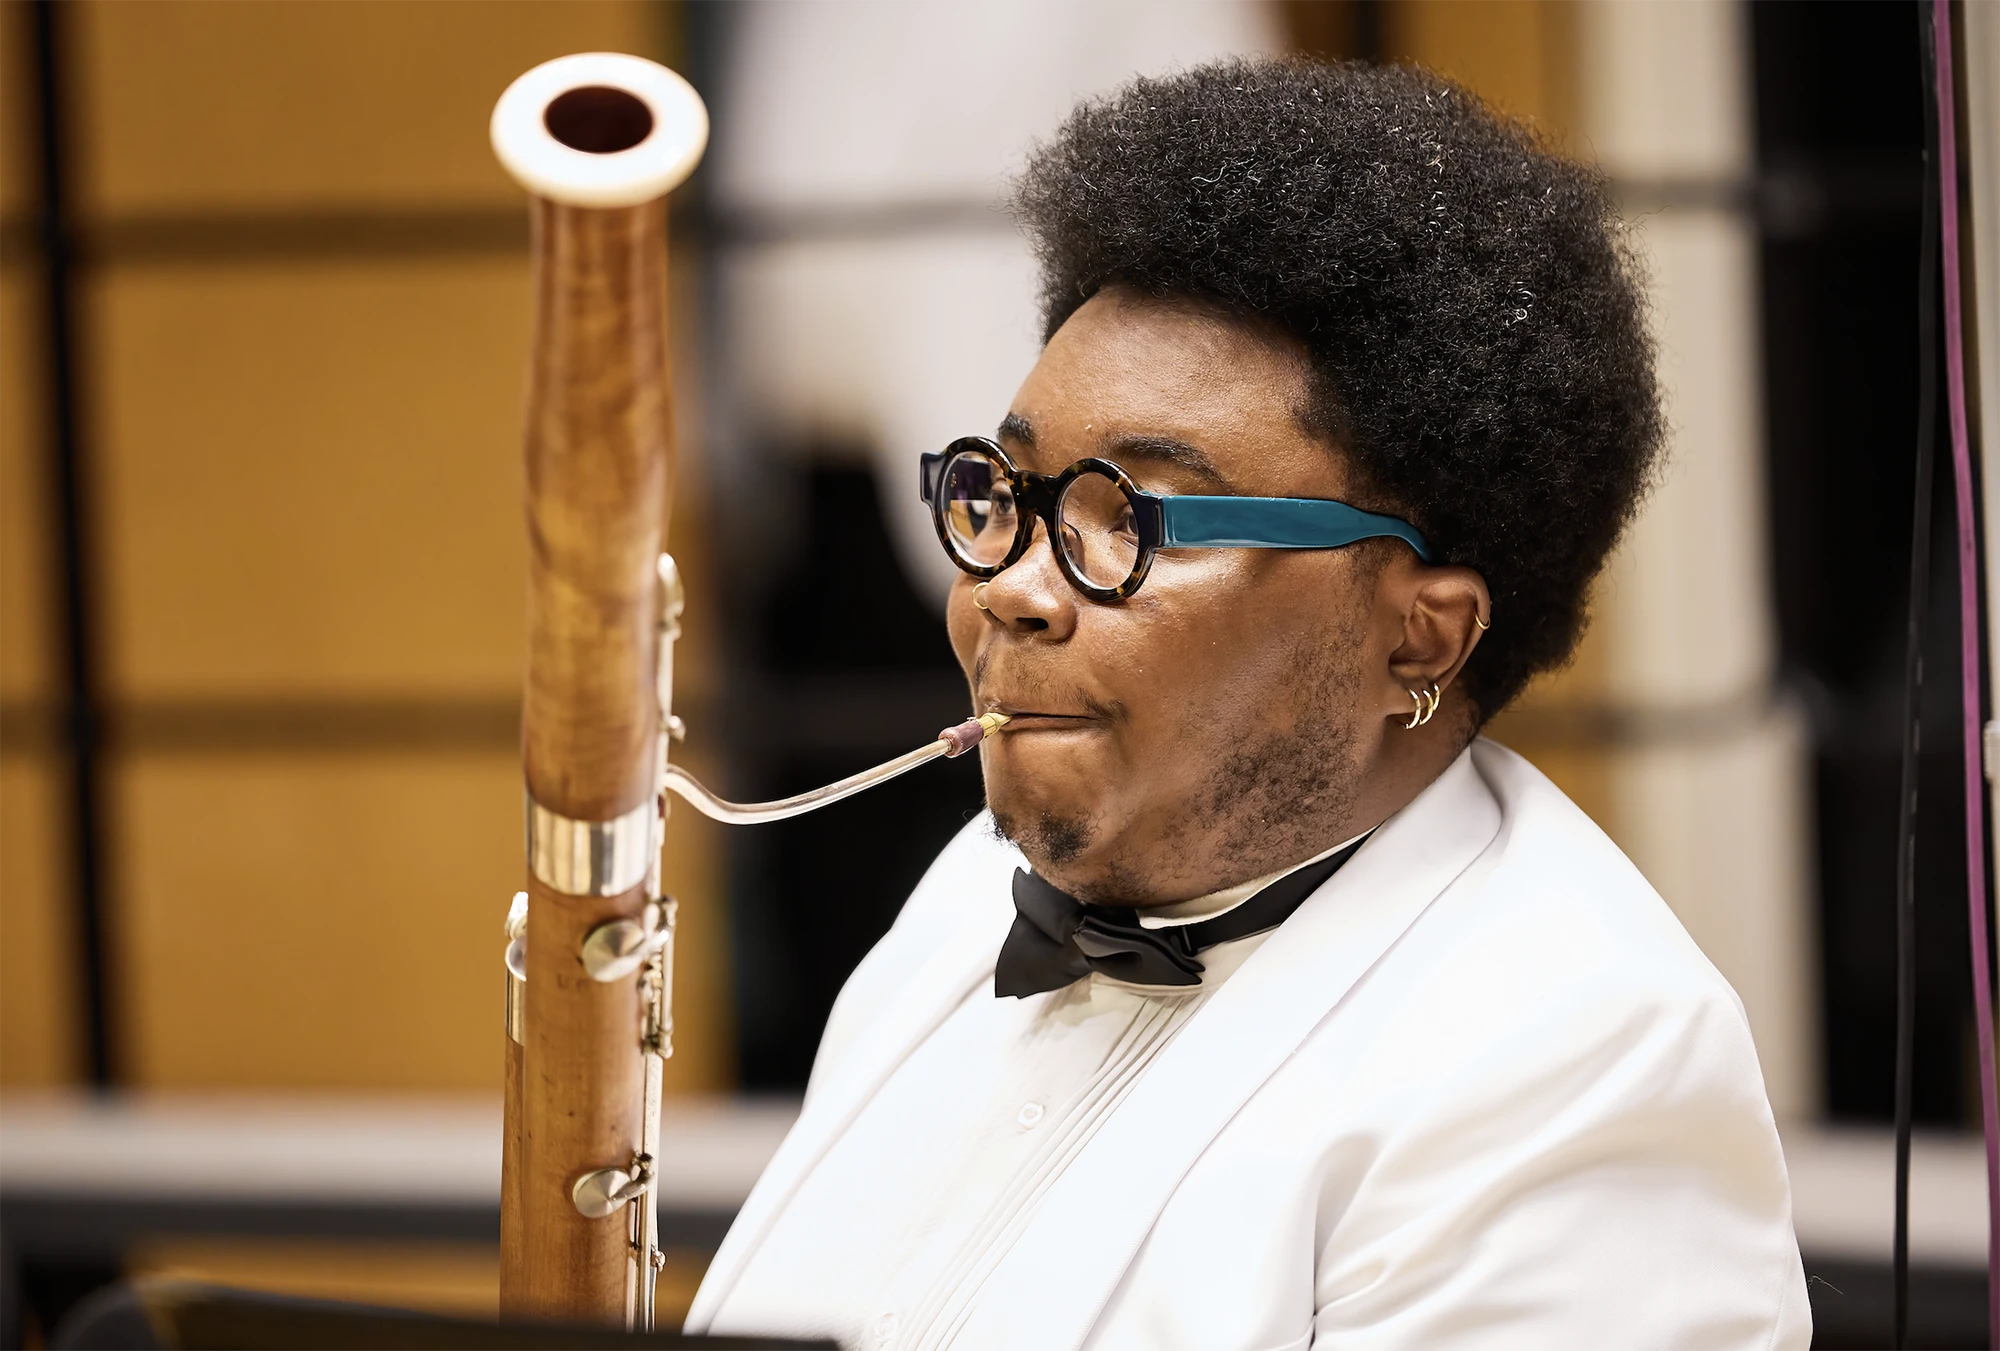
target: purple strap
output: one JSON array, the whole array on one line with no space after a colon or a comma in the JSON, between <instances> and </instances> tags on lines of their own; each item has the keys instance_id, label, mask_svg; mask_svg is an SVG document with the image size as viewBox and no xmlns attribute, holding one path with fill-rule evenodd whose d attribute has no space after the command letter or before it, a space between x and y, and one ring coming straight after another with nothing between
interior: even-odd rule
<instances>
[{"instance_id":1,"label":"purple strap","mask_svg":"<svg viewBox=\"0 0 2000 1351\"><path fill-rule=\"evenodd\" d=\"M985 726L975 718L942 730L937 739L946 742L950 748L946 753L946 758L955 758L978 746L986 735Z\"/></svg>"},{"instance_id":2,"label":"purple strap","mask_svg":"<svg viewBox=\"0 0 2000 1351\"><path fill-rule=\"evenodd\" d=\"M1996 1103L1994 1020L1988 942L1984 788L1981 749L1981 691L1978 559L1964 385L1955 102L1950 0L1933 0L1939 148L1940 214L1945 315L1946 373L1955 488L1959 577L1968 901L1980 1075L1981 1110L1987 1165L1989 1220L1989 1345L2000 1346L2000 1104Z\"/></svg>"}]
</instances>

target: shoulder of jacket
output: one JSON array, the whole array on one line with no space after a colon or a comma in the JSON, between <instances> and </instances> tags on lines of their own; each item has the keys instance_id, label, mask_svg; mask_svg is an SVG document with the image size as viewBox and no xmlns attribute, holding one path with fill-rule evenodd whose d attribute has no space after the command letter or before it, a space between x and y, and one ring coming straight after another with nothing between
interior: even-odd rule
<instances>
[{"instance_id":1,"label":"shoulder of jacket","mask_svg":"<svg viewBox=\"0 0 2000 1351\"><path fill-rule=\"evenodd\" d=\"M1527 760L1498 743L1482 740L1474 746L1474 764L1502 807L1503 825L1475 907L1507 933L1509 952L1522 967L1548 982L1551 993L1603 994L1665 1006L1690 1007L1718 999L1743 1017L1735 991L1696 944L1664 898L1600 826ZM1466 910L1448 906L1457 923L1487 927Z\"/></svg>"},{"instance_id":2,"label":"shoulder of jacket","mask_svg":"<svg viewBox=\"0 0 2000 1351\"><path fill-rule=\"evenodd\" d=\"M1476 745L1473 764L1501 807L1501 829L1480 859L1434 901L1314 1034L1314 1051L1297 1058L1287 1076L1309 1100L1338 1101L1388 1134L1420 1139L1485 1118L1475 1135L1504 1145L1546 1118L1609 1120L1635 1113L1665 1121L1686 1110L1745 1135L1754 1153L1768 1143L1769 1110L1747 1018L1735 993L1638 870L1588 817L1525 760L1500 746Z\"/></svg>"}]
</instances>

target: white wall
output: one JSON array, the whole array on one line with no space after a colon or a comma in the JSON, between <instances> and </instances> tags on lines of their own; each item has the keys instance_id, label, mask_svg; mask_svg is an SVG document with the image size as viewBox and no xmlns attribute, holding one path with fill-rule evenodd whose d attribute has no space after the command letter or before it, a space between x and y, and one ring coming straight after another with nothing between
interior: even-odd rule
<instances>
[{"instance_id":1,"label":"white wall","mask_svg":"<svg viewBox=\"0 0 2000 1351\"><path fill-rule=\"evenodd\" d=\"M1020 0L998 3L850 0L839 4L752 0L730 7L734 27L720 82L713 188L720 211L776 222L805 222L791 238L731 250L722 262L718 369L729 378L711 435L717 478L754 473L755 456L767 447L832 442L870 448L903 565L940 606L952 572L915 490L917 456L964 434L991 434L1039 350L1036 267L1000 204L1032 141L1050 132L1081 96L1108 91L1138 73L1159 73L1233 52L1275 50L1281 42L1269 7L1230 0Z\"/></svg>"}]
</instances>

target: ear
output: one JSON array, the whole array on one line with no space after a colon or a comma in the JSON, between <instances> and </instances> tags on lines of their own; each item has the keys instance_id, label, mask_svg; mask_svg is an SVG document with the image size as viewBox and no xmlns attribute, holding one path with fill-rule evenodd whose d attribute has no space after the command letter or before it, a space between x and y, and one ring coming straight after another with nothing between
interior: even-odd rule
<instances>
[{"instance_id":1,"label":"ear","mask_svg":"<svg viewBox=\"0 0 2000 1351\"><path fill-rule=\"evenodd\" d=\"M1441 691L1449 691L1491 621L1491 600L1483 578L1470 567L1426 565L1406 553L1383 572L1381 582L1391 609L1403 617L1400 641L1390 654L1386 673L1393 689L1385 692L1385 702L1394 706L1388 716L1410 716L1410 691L1428 690L1434 685Z\"/></svg>"}]
</instances>

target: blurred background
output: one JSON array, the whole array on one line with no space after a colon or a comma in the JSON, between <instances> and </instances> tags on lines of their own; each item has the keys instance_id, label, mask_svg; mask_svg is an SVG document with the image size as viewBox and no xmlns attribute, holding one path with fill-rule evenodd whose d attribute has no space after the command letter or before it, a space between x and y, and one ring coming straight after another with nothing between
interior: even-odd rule
<instances>
[{"instance_id":1,"label":"blurred background","mask_svg":"<svg viewBox=\"0 0 2000 1351\"><path fill-rule=\"evenodd\" d=\"M690 766L735 798L793 793L905 750L963 714L966 696L939 622L948 569L913 489L917 453L992 427L1037 352L1033 264L1002 207L1011 171L1079 96L1230 52L1283 51L1435 67L1605 168L1647 263L1673 429L1669 472L1605 577L1583 653L1490 729L1550 773L1636 860L1743 997L1790 1155L1822 1346L1886 1341L1896 793L1915 420L1923 116L1914 5L1710 0L1010 0L1006 3L531 0L0 2L0 1345L33 1345L80 1294L122 1273L174 1271L269 1288L490 1312L495 1305L502 919L522 873L517 740L524 560L518 440L529 318L526 210L485 142L492 102L529 65L573 50L629 50L680 68L710 102L712 150L673 206L673 318L681 459L671 544L693 595L678 661ZM669 829L668 886L682 899L662 1310L681 1304L794 1108L831 1000L937 850L981 805L976 766L954 762L787 824L730 832L682 812ZM1984 1330L1984 1240L1961 846L1938 828L1921 843L1916 1325L1925 1345L1976 1345ZM1961 813L1955 687L1932 680L1921 792L1926 821ZM1954 670L1956 597L1949 528L1938 528L1930 666ZM1969 0L1966 62L2000 72L2000 6ZM1969 147L1991 193L1997 109Z\"/></svg>"}]
</instances>

